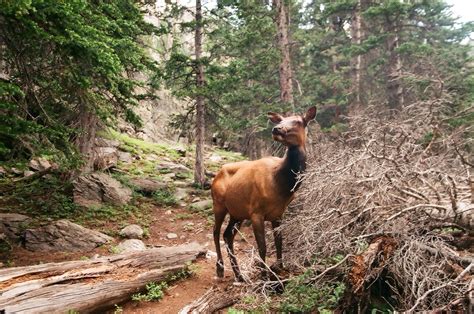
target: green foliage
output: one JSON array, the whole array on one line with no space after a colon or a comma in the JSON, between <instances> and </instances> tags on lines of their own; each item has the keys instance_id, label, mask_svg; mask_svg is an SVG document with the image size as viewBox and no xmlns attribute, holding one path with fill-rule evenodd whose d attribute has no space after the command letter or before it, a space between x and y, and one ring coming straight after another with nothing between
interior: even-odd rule
<instances>
[{"instance_id":1,"label":"green foliage","mask_svg":"<svg viewBox=\"0 0 474 314\"><path fill-rule=\"evenodd\" d=\"M132 300L141 302L142 301L148 302L153 301L157 301L161 300L164 296L166 290L169 286L169 284L187 278L191 276L195 273L196 269L192 264L187 264L184 268L168 276L167 276L165 280L158 283L154 282L151 282L146 285L146 293L139 293L132 295Z\"/></svg>"},{"instance_id":2,"label":"green foliage","mask_svg":"<svg viewBox=\"0 0 474 314\"><path fill-rule=\"evenodd\" d=\"M177 201L174 195L174 190L171 186L166 188L162 188L157 190L158 191L153 192L152 197L155 202L159 205L163 205L167 206L176 205Z\"/></svg>"},{"instance_id":3,"label":"green foliage","mask_svg":"<svg viewBox=\"0 0 474 314\"><path fill-rule=\"evenodd\" d=\"M148 302L153 301L157 301L161 300L164 296L165 291L168 287L168 284L164 281L159 283L151 282L146 285L146 293L142 294L143 293L133 294L132 296L132 300L141 302L142 301Z\"/></svg>"},{"instance_id":4,"label":"green foliage","mask_svg":"<svg viewBox=\"0 0 474 314\"><path fill-rule=\"evenodd\" d=\"M76 0L66 1L39 0L19 1L2 1L0 12L0 38L4 49L0 50L1 70L5 75L0 81L0 160L21 156L29 157L44 149L65 155L65 159L80 158L71 144L87 126L85 117L90 113L106 122L118 114L132 122L140 122L130 109L137 101L148 95L139 95L134 92L136 87L154 83L136 80L132 74L139 71L151 77L157 73L156 68L139 43L139 38L154 32L154 28L145 22L136 2L131 0L109 1Z\"/></svg>"},{"instance_id":5,"label":"green foliage","mask_svg":"<svg viewBox=\"0 0 474 314\"><path fill-rule=\"evenodd\" d=\"M308 270L303 274L292 278L285 287L285 290L282 296L282 300L280 304L280 310L284 312L297 312L308 313L317 310L318 312L331 313L335 309L342 297L346 287L343 282L330 283L318 286L311 282L310 279L314 274L313 272Z\"/></svg>"}]
</instances>

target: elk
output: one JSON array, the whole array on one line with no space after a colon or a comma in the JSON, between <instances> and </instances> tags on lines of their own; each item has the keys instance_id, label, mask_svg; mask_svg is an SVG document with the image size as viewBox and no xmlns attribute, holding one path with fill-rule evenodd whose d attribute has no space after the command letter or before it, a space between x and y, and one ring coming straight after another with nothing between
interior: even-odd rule
<instances>
[{"instance_id":1,"label":"elk","mask_svg":"<svg viewBox=\"0 0 474 314\"><path fill-rule=\"evenodd\" d=\"M280 231L276 228L280 226L283 213L294 197L294 193L298 187L297 174L305 170L306 164L306 151L305 147L306 135L306 125L316 117L316 108L313 106L307 110L306 114L286 117L274 112L268 112L268 119L275 124L272 130L272 139L287 146L285 156L281 158L275 157L266 157L258 160L237 162L224 165L215 177L211 187L215 220L213 235L217 254L216 273L219 278L224 277L224 267L220 245L220 230L226 215L231 215L223 235L236 281L243 281L234 252L233 245L234 238L243 221L249 219L252 225L259 252L262 274L266 274L264 267L266 252L264 221L270 221L272 225L277 259L272 268L278 269L282 267L282 237Z\"/></svg>"}]
</instances>

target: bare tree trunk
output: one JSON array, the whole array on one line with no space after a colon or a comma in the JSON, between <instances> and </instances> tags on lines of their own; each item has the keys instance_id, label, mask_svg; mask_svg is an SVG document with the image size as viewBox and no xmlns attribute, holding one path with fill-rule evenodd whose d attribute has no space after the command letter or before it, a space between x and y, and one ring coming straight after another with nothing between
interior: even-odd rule
<instances>
[{"instance_id":1,"label":"bare tree trunk","mask_svg":"<svg viewBox=\"0 0 474 314\"><path fill-rule=\"evenodd\" d=\"M273 0L273 6L276 12L277 37L277 41L281 54L281 62L279 67L280 85L280 97L281 101L292 105L294 110L293 90L292 81L292 75L290 51L289 36L289 9L285 2L286 0Z\"/></svg>"},{"instance_id":2,"label":"bare tree trunk","mask_svg":"<svg viewBox=\"0 0 474 314\"><path fill-rule=\"evenodd\" d=\"M195 35L195 59L197 68L196 79L196 85L198 92L196 99L196 156L194 178L195 183L203 187L206 179L203 158L204 148L205 124L205 107L204 98L201 93L204 86L204 70L201 62L202 46L202 11L201 0L196 0L196 7L195 20L196 24Z\"/></svg>"},{"instance_id":3,"label":"bare tree trunk","mask_svg":"<svg viewBox=\"0 0 474 314\"><path fill-rule=\"evenodd\" d=\"M401 77L402 63L400 55L397 50L400 44L398 21L387 18L387 31L388 35L386 41L386 47L389 54L388 57L388 63L386 71L386 76L387 82L386 86L388 106L392 109L400 108L404 103L404 91L401 82Z\"/></svg>"},{"instance_id":4,"label":"bare tree trunk","mask_svg":"<svg viewBox=\"0 0 474 314\"><path fill-rule=\"evenodd\" d=\"M78 150L81 154L85 163L81 169L81 173L93 171L93 163L94 157L93 153L94 139L95 139L99 121L97 116L92 112L88 109L86 105L81 106L81 107L78 119L78 129L80 129L80 132L75 141L75 144Z\"/></svg>"},{"instance_id":5,"label":"bare tree trunk","mask_svg":"<svg viewBox=\"0 0 474 314\"><path fill-rule=\"evenodd\" d=\"M364 91L363 84L364 78L363 73L365 65L365 59L363 54L359 54L351 60L352 66L352 72L353 76L352 83L352 104L354 107L358 107L365 103ZM367 6L366 0L358 0L356 10L355 8L354 12L351 25L351 31L352 43L360 46L365 37L365 24L362 15Z\"/></svg>"}]
</instances>

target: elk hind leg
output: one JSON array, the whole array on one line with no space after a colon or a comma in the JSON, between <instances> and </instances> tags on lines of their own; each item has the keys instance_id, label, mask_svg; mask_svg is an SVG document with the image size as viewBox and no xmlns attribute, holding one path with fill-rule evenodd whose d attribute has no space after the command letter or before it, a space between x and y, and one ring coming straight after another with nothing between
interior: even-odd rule
<instances>
[{"instance_id":1,"label":"elk hind leg","mask_svg":"<svg viewBox=\"0 0 474 314\"><path fill-rule=\"evenodd\" d=\"M233 245L235 236L237 232L241 225L242 221L239 221L231 217L228 225L224 233L224 238L229 256L231 264L232 269L235 275L236 280L240 282L244 281L240 271L234 251Z\"/></svg>"},{"instance_id":2,"label":"elk hind leg","mask_svg":"<svg viewBox=\"0 0 474 314\"><path fill-rule=\"evenodd\" d=\"M216 270L217 277L222 278L223 278L224 274L224 266L220 245L220 232L222 224L227 213L227 211L223 208L218 208L218 207L214 205L214 210L213 208L215 218L215 222L213 230L213 235L216 252L217 255Z\"/></svg>"}]
</instances>

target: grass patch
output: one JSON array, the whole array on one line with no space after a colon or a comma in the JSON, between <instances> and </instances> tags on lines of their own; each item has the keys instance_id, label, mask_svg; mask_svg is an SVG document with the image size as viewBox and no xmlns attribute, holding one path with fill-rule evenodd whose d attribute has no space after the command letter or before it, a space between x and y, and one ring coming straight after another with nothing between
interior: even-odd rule
<instances>
[{"instance_id":1,"label":"grass patch","mask_svg":"<svg viewBox=\"0 0 474 314\"><path fill-rule=\"evenodd\" d=\"M139 155L143 154L155 154L159 156L165 156L169 158L175 159L179 159L180 156L176 150L166 145L162 144L148 142L135 138L131 137L127 135L116 131L110 128L107 132L100 132L99 136L109 139L117 140L121 143L120 145L120 149L135 154Z\"/></svg>"},{"instance_id":2,"label":"grass patch","mask_svg":"<svg viewBox=\"0 0 474 314\"><path fill-rule=\"evenodd\" d=\"M168 289L169 285L170 284L189 277L193 275L196 271L196 268L192 264L188 264L181 270L170 275L163 281L157 283L155 282L151 282L146 285L146 291L143 293L139 293L132 295L132 300L140 302L145 301L143 302L157 301L161 300L164 296L166 289Z\"/></svg>"},{"instance_id":3,"label":"grass patch","mask_svg":"<svg viewBox=\"0 0 474 314\"><path fill-rule=\"evenodd\" d=\"M167 206L172 206L177 204L178 202L174 194L174 188L170 187L166 187L166 188L159 189L152 194L152 198L158 205Z\"/></svg>"}]
</instances>

